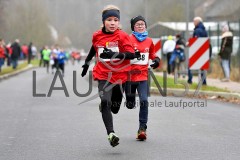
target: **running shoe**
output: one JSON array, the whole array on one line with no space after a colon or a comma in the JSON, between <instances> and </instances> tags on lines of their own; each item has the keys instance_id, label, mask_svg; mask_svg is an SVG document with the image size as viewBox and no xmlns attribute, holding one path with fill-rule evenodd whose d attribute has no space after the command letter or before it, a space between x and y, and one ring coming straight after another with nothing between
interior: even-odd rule
<instances>
[{"instance_id":1,"label":"running shoe","mask_svg":"<svg viewBox=\"0 0 240 160\"><path fill-rule=\"evenodd\" d=\"M111 146L114 147L118 145L119 143L119 138L115 133L111 132L108 137L108 141L109 140Z\"/></svg>"},{"instance_id":2,"label":"running shoe","mask_svg":"<svg viewBox=\"0 0 240 160\"><path fill-rule=\"evenodd\" d=\"M142 128L141 127L138 131L137 136L137 138L135 139L143 141L147 139L146 129Z\"/></svg>"}]
</instances>

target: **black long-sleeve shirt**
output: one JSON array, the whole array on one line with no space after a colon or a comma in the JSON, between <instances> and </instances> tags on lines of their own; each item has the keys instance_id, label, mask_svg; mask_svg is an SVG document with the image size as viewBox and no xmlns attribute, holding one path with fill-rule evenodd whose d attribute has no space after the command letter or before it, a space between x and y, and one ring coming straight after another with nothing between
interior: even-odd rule
<instances>
[{"instance_id":1,"label":"black long-sleeve shirt","mask_svg":"<svg viewBox=\"0 0 240 160\"><path fill-rule=\"evenodd\" d=\"M93 46L94 45L92 45L90 50L85 60L85 64L89 63L96 54L96 52Z\"/></svg>"}]
</instances>

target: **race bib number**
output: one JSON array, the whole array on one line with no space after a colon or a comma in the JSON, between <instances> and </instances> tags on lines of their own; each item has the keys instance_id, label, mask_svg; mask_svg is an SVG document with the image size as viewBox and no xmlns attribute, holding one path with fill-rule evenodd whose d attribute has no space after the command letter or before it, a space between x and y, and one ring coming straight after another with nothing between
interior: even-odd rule
<instances>
[{"instance_id":1,"label":"race bib number","mask_svg":"<svg viewBox=\"0 0 240 160\"><path fill-rule=\"evenodd\" d=\"M132 61L131 59L131 64L142 65L147 65L149 60L149 53L140 53L141 57L133 59Z\"/></svg>"},{"instance_id":2,"label":"race bib number","mask_svg":"<svg viewBox=\"0 0 240 160\"><path fill-rule=\"evenodd\" d=\"M100 53L101 55L103 52L104 48L98 48L98 55L99 57L97 57L103 61L109 61L112 59L104 59L100 58ZM107 49L110 49L114 52L118 52L119 54L119 48L117 47L110 47ZM120 60L117 58L113 59L111 60Z\"/></svg>"}]
</instances>

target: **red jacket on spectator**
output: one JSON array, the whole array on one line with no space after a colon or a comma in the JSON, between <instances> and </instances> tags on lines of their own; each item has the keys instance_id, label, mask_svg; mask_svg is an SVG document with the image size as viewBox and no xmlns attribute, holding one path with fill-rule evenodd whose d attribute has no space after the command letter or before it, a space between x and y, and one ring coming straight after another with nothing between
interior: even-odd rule
<instances>
[{"instance_id":1,"label":"red jacket on spectator","mask_svg":"<svg viewBox=\"0 0 240 160\"><path fill-rule=\"evenodd\" d=\"M4 47L0 46L0 58L5 58L5 52L4 54L5 50Z\"/></svg>"},{"instance_id":2,"label":"red jacket on spectator","mask_svg":"<svg viewBox=\"0 0 240 160\"><path fill-rule=\"evenodd\" d=\"M21 49L24 55L28 55L28 46L26 45L22 45Z\"/></svg>"},{"instance_id":3,"label":"red jacket on spectator","mask_svg":"<svg viewBox=\"0 0 240 160\"><path fill-rule=\"evenodd\" d=\"M12 50L11 46L6 46L6 49L9 56L12 54Z\"/></svg>"}]
</instances>

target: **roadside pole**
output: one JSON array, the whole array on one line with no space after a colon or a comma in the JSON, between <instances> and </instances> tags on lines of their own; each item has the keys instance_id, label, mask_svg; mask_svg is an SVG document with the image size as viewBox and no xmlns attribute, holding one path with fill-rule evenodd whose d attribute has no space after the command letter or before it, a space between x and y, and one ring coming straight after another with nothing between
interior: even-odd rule
<instances>
[{"instance_id":1,"label":"roadside pole","mask_svg":"<svg viewBox=\"0 0 240 160\"><path fill-rule=\"evenodd\" d=\"M190 8L189 4L189 0L186 0L186 4L185 9L186 7L185 11L186 17L186 29L185 34L186 42L188 42L189 36L189 6ZM188 62L189 58L189 48L187 47L185 47L186 65L185 63L186 67L185 66L186 70L187 74L188 73L188 69L189 61Z\"/></svg>"}]
</instances>

